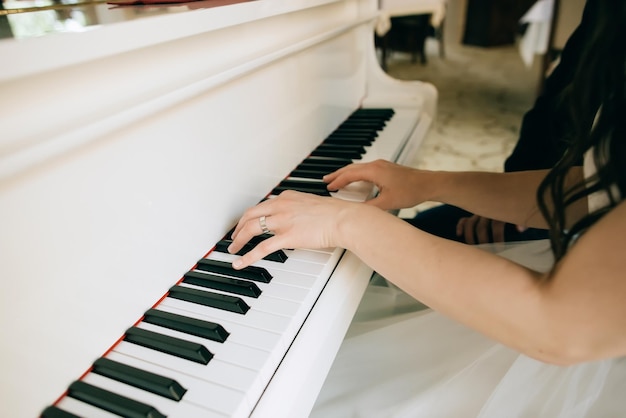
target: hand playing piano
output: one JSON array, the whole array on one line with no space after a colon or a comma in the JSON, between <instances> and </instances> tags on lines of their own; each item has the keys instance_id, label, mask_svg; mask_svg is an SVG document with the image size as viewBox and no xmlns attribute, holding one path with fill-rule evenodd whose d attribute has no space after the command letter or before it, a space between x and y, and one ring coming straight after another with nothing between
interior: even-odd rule
<instances>
[{"instance_id":1,"label":"hand playing piano","mask_svg":"<svg viewBox=\"0 0 626 418\"><path fill-rule=\"evenodd\" d=\"M232 237L233 241L228 250L232 254L236 253L254 236L262 234L264 226L275 235L261 242L252 250L233 263L234 268L241 269L259 260L269 254L284 248L305 248L314 249L339 247L348 248L341 234L341 226L349 219L363 219L362 211L370 212L374 207L386 210L413 206L425 200L426 195L421 184L428 184L423 177L429 173L381 160L368 163L351 164L323 177L330 190L338 190L356 181L366 181L374 184L379 190L378 196L366 202L368 206L331 197L321 197L316 195L288 190L247 210L238 223Z\"/></svg>"},{"instance_id":2,"label":"hand playing piano","mask_svg":"<svg viewBox=\"0 0 626 418\"><path fill-rule=\"evenodd\" d=\"M351 164L325 176L324 181L328 183L328 190L338 190L353 182L360 181L366 181L374 184L378 189L378 195L365 203L370 204L385 210L398 209L412 207L426 200L426 195L423 191L428 182L423 179L426 172L382 160L378 160L368 163Z\"/></svg>"},{"instance_id":3,"label":"hand playing piano","mask_svg":"<svg viewBox=\"0 0 626 418\"><path fill-rule=\"evenodd\" d=\"M227 250L231 253L236 253L254 236L259 235L263 232L261 217L265 217L265 226L274 236L261 242L252 250L233 263L234 268L241 269L261 259L266 255L285 248L307 248L312 249L341 247L340 230L340 225L345 216L354 216L359 209L360 204L330 197L323 197L311 194L287 190L276 197L265 201L247 210L239 221L232 235L233 242Z\"/></svg>"}]
</instances>

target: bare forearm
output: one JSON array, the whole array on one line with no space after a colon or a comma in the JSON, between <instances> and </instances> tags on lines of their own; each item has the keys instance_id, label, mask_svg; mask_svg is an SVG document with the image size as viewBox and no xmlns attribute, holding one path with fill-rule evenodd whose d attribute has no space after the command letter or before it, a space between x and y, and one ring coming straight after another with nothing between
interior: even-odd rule
<instances>
[{"instance_id":1,"label":"bare forearm","mask_svg":"<svg viewBox=\"0 0 626 418\"><path fill-rule=\"evenodd\" d=\"M350 217L351 221L344 222L342 236L347 238L344 246L352 251L380 274L414 297L432 308L481 332L501 342L528 354L538 356L534 342L538 332L531 327L542 322L533 317L539 310L534 305L538 298L538 274L480 249L429 235L409 226L404 222L388 215L373 213L373 209Z\"/></svg>"},{"instance_id":2,"label":"bare forearm","mask_svg":"<svg viewBox=\"0 0 626 418\"><path fill-rule=\"evenodd\" d=\"M435 172L431 174L431 200L449 204L460 207L478 215L488 218L531 227L546 228L546 223L537 206L537 189L549 170L530 171L509 173L467 172ZM574 168L568 177L568 183L572 184L580 179L581 174L579 168ZM586 213L586 205L579 205L571 209L576 212L572 217L579 217L581 211Z\"/></svg>"},{"instance_id":3,"label":"bare forearm","mask_svg":"<svg viewBox=\"0 0 626 418\"><path fill-rule=\"evenodd\" d=\"M547 170L506 173L472 172L453 172L421 170L399 165L382 160L364 164L352 164L324 177L330 190L338 190L355 181L368 181L378 186L379 194L367 203L386 210L412 207L425 201L436 201L457 206L483 217L527 226L546 227L538 208L536 196L538 187L547 174ZM571 178L580 180L580 170L579 168L571 171Z\"/></svg>"},{"instance_id":4,"label":"bare forearm","mask_svg":"<svg viewBox=\"0 0 626 418\"><path fill-rule=\"evenodd\" d=\"M619 248L626 246L626 204L622 204L590 228L561 260L549 278L527 268L474 247L432 236L391 215L378 207L290 191L286 191L276 198L267 200L247 210L236 227L229 252L236 253L254 236L261 232L260 218L265 219L266 226L275 234L232 263L235 268L243 268L282 248L317 248L342 247L352 251L371 267L416 298L447 315L501 342L542 360L566 364L626 354L626 307L623 303L626 287L622 272L626 262ZM465 184L458 182L452 187L485 188L483 180ZM434 173L416 171L415 175L425 180ZM427 184L437 187L444 187L441 178ZM422 197L430 192L423 189ZM490 197L486 190L482 197Z\"/></svg>"},{"instance_id":5,"label":"bare forearm","mask_svg":"<svg viewBox=\"0 0 626 418\"><path fill-rule=\"evenodd\" d=\"M475 247L435 237L411 227L402 221L374 208L364 206L355 209L357 213L348 213L339 231L341 244L352 251L379 273L411 295L436 310L502 343L540 360L560 364L569 364L614 355L624 348L623 339L607 338L620 332L623 309L616 314L610 310L622 305L611 303L612 291L602 295L596 294L597 299L590 303L587 275L579 273L585 271L586 265L580 265L581 256L564 261L572 269L565 274L558 272L549 283L542 274ZM566 285L567 293L555 285L580 280L581 284L574 286L574 291ZM607 257L613 257L609 263L620 259L606 250ZM580 322L590 324L585 330L581 329ZM597 247L597 241L583 244ZM600 328L597 323L607 324L606 329ZM618 318L612 323L606 318Z\"/></svg>"}]
</instances>

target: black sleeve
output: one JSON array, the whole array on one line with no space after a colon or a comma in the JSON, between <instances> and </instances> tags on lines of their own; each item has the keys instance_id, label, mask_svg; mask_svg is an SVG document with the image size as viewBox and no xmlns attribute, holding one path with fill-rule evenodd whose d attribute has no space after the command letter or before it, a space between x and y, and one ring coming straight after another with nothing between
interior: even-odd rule
<instances>
[{"instance_id":1,"label":"black sleeve","mask_svg":"<svg viewBox=\"0 0 626 418\"><path fill-rule=\"evenodd\" d=\"M567 111L564 107L559 105L560 95L571 82L581 59L585 42L590 37L594 22L594 6L595 0L587 0L581 21L566 43L561 54L560 62L546 80L543 92L536 100L533 106L523 117L518 141L512 153L505 162L504 171L516 171L551 168L561 156L566 146L567 129L569 125Z\"/></svg>"}]
</instances>

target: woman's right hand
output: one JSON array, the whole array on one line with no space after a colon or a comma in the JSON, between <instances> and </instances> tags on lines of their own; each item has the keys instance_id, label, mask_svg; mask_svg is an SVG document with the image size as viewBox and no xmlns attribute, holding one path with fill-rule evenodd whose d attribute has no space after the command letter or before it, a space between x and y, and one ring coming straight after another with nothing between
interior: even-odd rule
<instances>
[{"instance_id":1,"label":"woman's right hand","mask_svg":"<svg viewBox=\"0 0 626 418\"><path fill-rule=\"evenodd\" d=\"M353 182L366 181L374 184L379 190L378 195L365 203L373 205L385 210L407 208L412 207L429 199L426 191L428 183L424 178L429 173L383 160L377 160L372 162L351 164L325 176L323 180L328 184L328 190L338 190Z\"/></svg>"}]
</instances>

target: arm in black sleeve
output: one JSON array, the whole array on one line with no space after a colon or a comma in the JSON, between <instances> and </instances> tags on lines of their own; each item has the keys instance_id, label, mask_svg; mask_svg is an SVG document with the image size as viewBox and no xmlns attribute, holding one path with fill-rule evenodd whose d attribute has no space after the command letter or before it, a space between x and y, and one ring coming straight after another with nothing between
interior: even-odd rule
<instances>
[{"instance_id":1,"label":"arm in black sleeve","mask_svg":"<svg viewBox=\"0 0 626 418\"><path fill-rule=\"evenodd\" d=\"M585 6L580 24L572 34L566 43L562 52L559 64L545 81L544 90L536 100L533 106L523 117L518 141L512 153L505 162L505 171L516 171L551 168L561 156L566 146L565 139L568 135L568 120L567 109L560 105L560 96L563 91L571 82L581 60L585 43L590 38L595 19L595 5L598 0L588 0Z\"/></svg>"}]
</instances>

